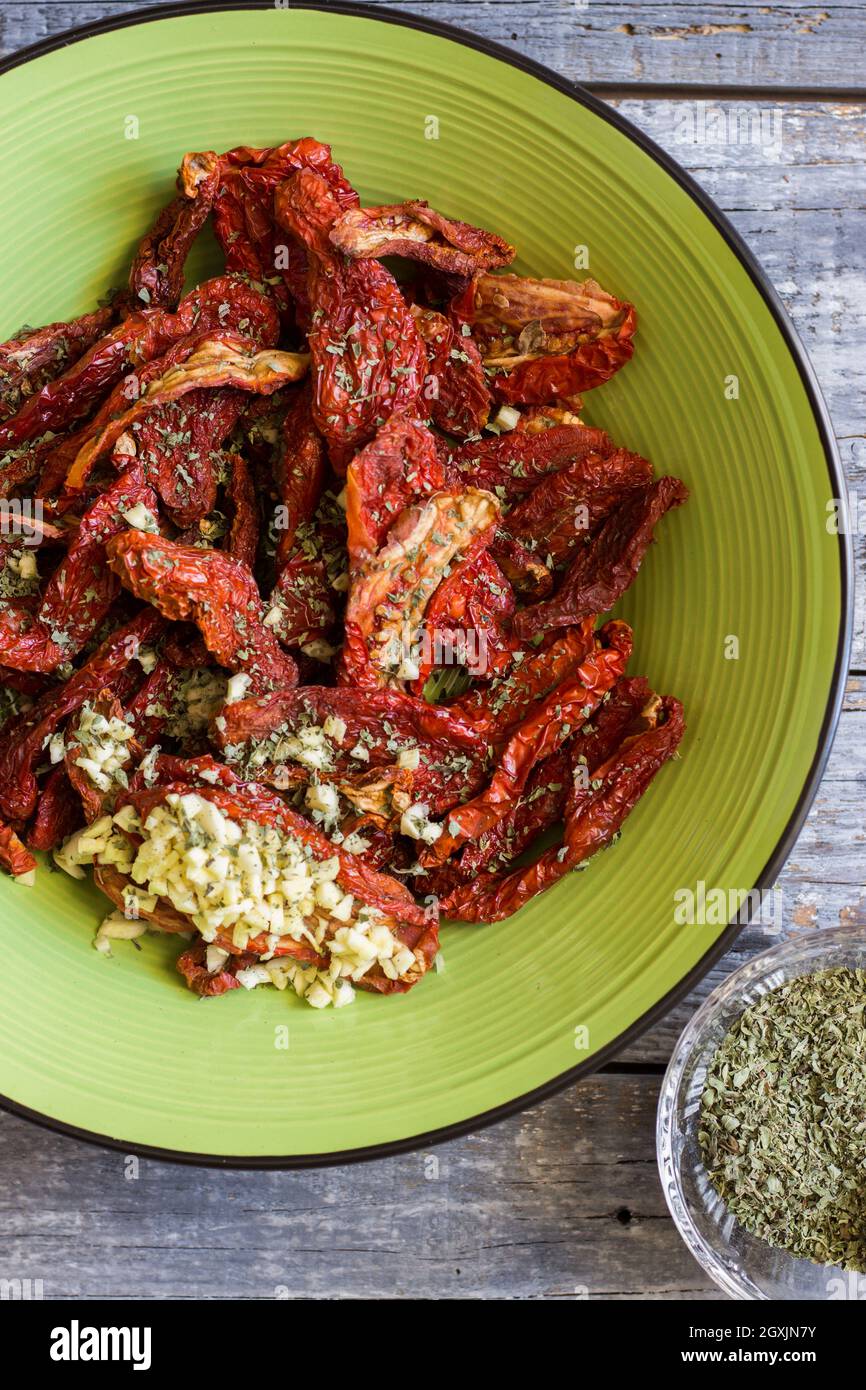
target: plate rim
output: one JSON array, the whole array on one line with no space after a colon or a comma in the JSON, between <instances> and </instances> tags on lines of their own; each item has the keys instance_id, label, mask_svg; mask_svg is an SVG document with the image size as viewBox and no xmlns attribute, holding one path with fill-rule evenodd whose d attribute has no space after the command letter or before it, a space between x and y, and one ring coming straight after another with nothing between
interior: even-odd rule
<instances>
[{"instance_id":1,"label":"plate rim","mask_svg":"<svg viewBox=\"0 0 866 1390\"><path fill-rule=\"evenodd\" d=\"M854 619L854 566L846 478L831 419L811 361L768 274L719 206L678 162L633 123L581 84L564 78L545 65L499 43L450 24L376 5L289 0L285 8L343 15L413 29L471 48L544 82L610 124L656 162L691 197L730 247L764 300L796 366L816 424L830 481L839 504L844 528L838 533L840 573L840 618L832 678L813 759L794 808L752 891L771 888L792 850L818 790L837 731L850 664ZM378 1159L432 1147L513 1117L605 1067L626 1046L638 1038L670 1011L729 949L751 919L752 893L744 920L731 922L686 975L633 1023L592 1056L528 1092L481 1113L420 1134L345 1150L284 1155L221 1155L146 1145L83 1128L30 1108L0 1093L0 1109L48 1130L105 1149L183 1165L236 1170L292 1170L322 1168ZM95 19L48 37L0 59L0 76L59 49L113 31L168 19L229 11L274 10L274 0L182 0Z\"/></svg>"}]
</instances>

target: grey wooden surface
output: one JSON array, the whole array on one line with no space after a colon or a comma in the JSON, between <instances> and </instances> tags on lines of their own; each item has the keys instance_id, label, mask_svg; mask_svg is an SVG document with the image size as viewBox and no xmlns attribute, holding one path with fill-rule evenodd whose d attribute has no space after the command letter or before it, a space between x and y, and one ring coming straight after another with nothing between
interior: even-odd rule
<instances>
[{"instance_id":1,"label":"grey wooden surface","mask_svg":"<svg viewBox=\"0 0 866 1390\"><path fill-rule=\"evenodd\" d=\"M128 1159L69 1141L0 1114L0 1277L41 1280L45 1298L113 1298L480 1297L535 1299L720 1298L684 1249L669 1218L655 1173L653 1123L660 1076L678 1031L705 994L737 964L775 939L771 925L752 925L692 996L602 1073L524 1115L431 1152L298 1175L212 1172ZM813 360L831 412L851 488L866 501L866 237L864 231L866 152L865 3L792 6L768 4L628 4L594 0L417 0L394 8L448 21L501 41L598 90L688 168L731 218L769 272ZM856 537L858 584L854 656L838 738L818 798L783 874L784 932L866 921L864 796L866 776L866 535ZM6 53L84 22L141 6L97 2L13 4L0 0L0 52ZM769 145L680 143L682 103L701 100L732 109L765 110L780 136Z\"/></svg>"}]
</instances>

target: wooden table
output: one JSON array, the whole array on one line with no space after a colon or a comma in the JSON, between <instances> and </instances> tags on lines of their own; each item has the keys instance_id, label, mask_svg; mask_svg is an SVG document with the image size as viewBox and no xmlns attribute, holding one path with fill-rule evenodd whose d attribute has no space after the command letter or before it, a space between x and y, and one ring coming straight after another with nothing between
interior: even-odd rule
<instances>
[{"instance_id":1,"label":"wooden table","mask_svg":"<svg viewBox=\"0 0 866 1390\"><path fill-rule=\"evenodd\" d=\"M270 1298L276 1295L702 1299L720 1297L684 1248L668 1216L655 1171L653 1124L659 1082L675 1036L701 999L729 970L772 940L768 927L752 925L694 995L601 1073L514 1120L423 1154L310 1173L213 1172L157 1163L125 1160L0 1115L0 1275L43 1279L46 1298ZM825 1L817 5L649 3L567 0L415 0L393 7L461 25L514 48L599 92L677 158L728 213L776 285L815 364L834 422L851 488L866 495L866 439L862 414L866 367L866 240L864 230L866 4ZM863 857L866 778L866 613L862 583L858 591L853 663L836 747L815 805L781 880L787 906L784 931L866 921ZM98 1L0 2L0 45L4 54L85 21L142 7ZM782 139L766 145L678 143L683 102L698 102L775 113ZM856 539L858 574L863 576L866 538Z\"/></svg>"}]
</instances>

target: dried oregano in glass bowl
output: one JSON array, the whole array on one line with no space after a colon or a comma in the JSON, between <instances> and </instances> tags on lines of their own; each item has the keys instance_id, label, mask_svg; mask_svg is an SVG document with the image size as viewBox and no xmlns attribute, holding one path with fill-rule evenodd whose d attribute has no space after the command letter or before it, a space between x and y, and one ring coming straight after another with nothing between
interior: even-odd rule
<instances>
[{"instance_id":1,"label":"dried oregano in glass bowl","mask_svg":"<svg viewBox=\"0 0 866 1390\"><path fill-rule=\"evenodd\" d=\"M866 1273L866 969L837 968L800 976L763 995L739 1016L721 1043L708 1069L702 1101L698 1138L712 1184L743 1227L770 1244L818 1263Z\"/></svg>"}]
</instances>

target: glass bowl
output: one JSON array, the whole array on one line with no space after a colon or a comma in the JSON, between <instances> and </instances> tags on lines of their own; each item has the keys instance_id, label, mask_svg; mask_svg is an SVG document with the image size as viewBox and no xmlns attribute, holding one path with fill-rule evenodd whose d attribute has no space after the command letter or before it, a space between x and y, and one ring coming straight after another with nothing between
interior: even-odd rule
<instances>
[{"instance_id":1,"label":"glass bowl","mask_svg":"<svg viewBox=\"0 0 866 1390\"><path fill-rule=\"evenodd\" d=\"M698 1139L698 1122L707 1069L720 1043L738 1016L764 994L799 976L838 967L866 969L866 931L855 927L810 932L779 943L733 972L707 999L680 1035L665 1075L657 1113L656 1140L660 1178L669 1210L686 1245L707 1273L731 1297L742 1300L826 1300L866 1298L866 1275L797 1258L748 1233L736 1220L710 1182L702 1161Z\"/></svg>"}]
</instances>

